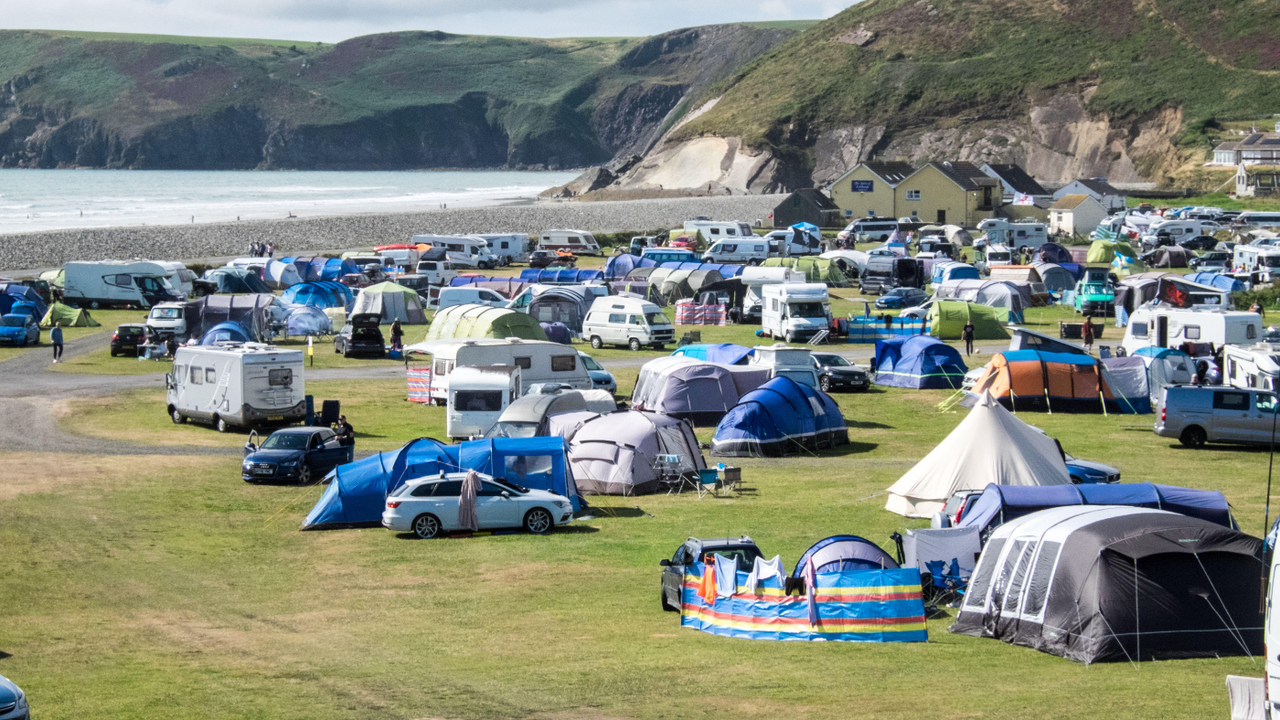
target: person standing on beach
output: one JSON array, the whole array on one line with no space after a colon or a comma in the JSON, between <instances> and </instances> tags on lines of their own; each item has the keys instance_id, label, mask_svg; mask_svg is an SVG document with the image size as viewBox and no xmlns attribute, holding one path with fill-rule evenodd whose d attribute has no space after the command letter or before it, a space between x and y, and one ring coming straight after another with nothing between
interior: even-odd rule
<instances>
[{"instance_id":1,"label":"person standing on beach","mask_svg":"<svg viewBox=\"0 0 1280 720\"><path fill-rule=\"evenodd\" d=\"M63 333L60 322L55 322L54 326L50 333L50 341L52 345L53 353L53 363L58 363L62 357L64 345L63 342Z\"/></svg>"},{"instance_id":2,"label":"person standing on beach","mask_svg":"<svg viewBox=\"0 0 1280 720\"><path fill-rule=\"evenodd\" d=\"M965 344L965 350L966 356L971 355L973 350L974 334L975 329L971 320L967 320L962 332L962 336Z\"/></svg>"}]
</instances>

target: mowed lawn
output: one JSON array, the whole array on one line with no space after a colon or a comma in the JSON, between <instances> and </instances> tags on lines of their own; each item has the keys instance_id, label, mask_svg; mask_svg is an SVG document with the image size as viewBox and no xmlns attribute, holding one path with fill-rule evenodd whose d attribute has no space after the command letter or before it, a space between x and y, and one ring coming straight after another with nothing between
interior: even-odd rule
<instances>
[{"instance_id":1,"label":"mowed lawn","mask_svg":"<svg viewBox=\"0 0 1280 720\"><path fill-rule=\"evenodd\" d=\"M948 392L890 389L837 397L850 427L852 445L819 454L779 460L738 460L748 489L737 497L696 499L696 495L593 499L597 515L540 538L525 534L418 542L375 528L303 533L297 527L322 489L247 485L238 478L238 456L86 458L12 453L3 457L0 512L0 604L7 609L0 672L22 684L40 718L574 718L775 717L1198 718L1226 715L1225 675L1260 675L1263 667L1246 658L1084 665L995 641L948 634L949 618L932 620L926 644L783 643L726 639L679 628L678 616L658 609L658 562L688 536L751 535L769 555L780 553L789 567L812 542L835 533L861 534L889 548L889 532L925 524L885 512L883 491L964 417L936 409ZM1020 416L1059 438L1070 453L1120 466L1126 482L1154 481L1225 490L1245 530L1260 532L1268 454L1236 449L1185 450L1150 433L1152 417L1024 414ZM392 448L417 435L441 435L444 410L405 403L402 380L308 382L317 398L340 398L358 430L358 449ZM111 400L65 406L64 429L146 443L241 445L245 437L167 422L158 390L138 390Z\"/></svg>"}]
</instances>

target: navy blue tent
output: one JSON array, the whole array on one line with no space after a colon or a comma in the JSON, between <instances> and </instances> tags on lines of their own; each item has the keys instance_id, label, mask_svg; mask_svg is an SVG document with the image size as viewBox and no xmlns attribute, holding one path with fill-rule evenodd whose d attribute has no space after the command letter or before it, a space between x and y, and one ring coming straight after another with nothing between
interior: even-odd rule
<instances>
[{"instance_id":1,"label":"navy blue tent","mask_svg":"<svg viewBox=\"0 0 1280 720\"><path fill-rule=\"evenodd\" d=\"M204 334L201 340L201 345L213 345L219 342L250 342L252 338L240 323L232 321L225 321L217 324Z\"/></svg>"},{"instance_id":2,"label":"navy blue tent","mask_svg":"<svg viewBox=\"0 0 1280 720\"><path fill-rule=\"evenodd\" d=\"M1241 292L1246 289L1244 283L1232 277L1218 273L1199 272L1186 275L1184 279L1190 282L1213 287L1226 292Z\"/></svg>"},{"instance_id":3,"label":"navy blue tent","mask_svg":"<svg viewBox=\"0 0 1280 720\"><path fill-rule=\"evenodd\" d=\"M728 365L747 365L748 358L754 354L754 349L730 343L720 343L718 344L692 344L683 346L672 352L671 355L681 355L695 359Z\"/></svg>"},{"instance_id":4,"label":"navy blue tent","mask_svg":"<svg viewBox=\"0 0 1280 720\"><path fill-rule=\"evenodd\" d=\"M231 267L219 267L206 272L203 279L216 284L216 294L268 294L272 292L255 270Z\"/></svg>"},{"instance_id":5,"label":"navy blue tent","mask_svg":"<svg viewBox=\"0 0 1280 720\"><path fill-rule=\"evenodd\" d=\"M568 326L561 322L554 322L550 323L544 322L538 323L546 334L549 341L564 344L571 344L572 340L572 333Z\"/></svg>"},{"instance_id":6,"label":"navy blue tent","mask_svg":"<svg viewBox=\"0 0 1280 720\"><path fill-rule=\"evenodd\" d=\"M1059 264L1072 262L1072 257L1070 253L1064 246L1049 241L1033 252L1033 259L1045 263Z\"/></svg>"},{"instance_id":7,"label":"navy blue tent","mask_svg":"<svg viewBox=\"0 0 1280 720\"><path fill-rule=\"evenodd\" d=\"M798 453L803 449L819 449L848 443L848 433L843 416L835 402L823 392L783 377L777 377L743 396L719 422L712 440L711 456L729 456L778 457Z\"/></svg>"},{"instance_id":8,"label":"navy blue tent","mask_svg":"<svg viewBox=\"0 0 1280 720\"><path fill-rule=\"evenodd\" d=\"M930 336L914 335L877 341L873 364L876 384L880 385L921 389L960 389L965 374L968 370L956 349Z\"/></svg>"},{"instance_id":9,"label":"navy blue tent","mask_svg":"<svg viewBox=\"0 0 1280 720\"><path fill-rule=\"evenodd\" d=\"M1074 279L1078 281L1083 277L1084 265L1080 263L1069 262L1059 263L1058 264L1069 272L1070 272Z\"/></svg>"},{"instance_id":10,"label":"navy blue tent","mask_svg":"<svg viewBox=\"0 0 1280 720\"><path fill-rule=\"evenodd\" d=\"M803 576L806 564L812 561L815 573L856 571L890 569L898 569L899 565L891 556L874 543L862 537L850 535L837 535L820 540L808 549L796 563L792 576L797 578Z\"/></svg>"},{"instance_id":11,"label":"navy blue tent","mask_svg":"<svg viewBox=\"0 0 1280 720\"><path fill-rule=\"evenodd\" d=\"M983 530L1040 510L1069 505L1121 505L1165 510L1235 528L1227 501L1221 492L1201 490L1149 483L1123 484L1021 486L989 484L978 498L969 504L957 526L964 527L977 527Z\"/></svg>"},{"instance_id":12,"label":"navy blue tent","mask_svg":"<svg viewBox=\"0 0 1280 720\"><path fill-rule=\"evenodd\" d=\"M655 261L627 253L623 253L609 258L604 267L604 277L608 280L620 280L624 278L633 270L640 267L652 267L656 265Z\"/></svg>"}]
</instances>

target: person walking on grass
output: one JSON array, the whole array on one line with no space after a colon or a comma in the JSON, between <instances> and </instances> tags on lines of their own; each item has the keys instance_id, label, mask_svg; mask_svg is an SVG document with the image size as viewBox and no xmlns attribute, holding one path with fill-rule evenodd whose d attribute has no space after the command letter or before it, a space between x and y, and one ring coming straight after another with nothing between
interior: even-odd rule
<instances>
[{"instance_id":1,"label":"person walking on grass","mask_svg":"<svg viewBox=\"0 0 1280 720\"><path fill-rule=\"evenodd\" d=\"M63 340L63 333L60 322L55 322L54 326L50 332L50 341L52 345L53 355L53 363L58 363L62 357L64 345Z\"/></svg>"},{"instance_id":2,"label":"person walking on grass","mask_svg":"<svg viewBox=\"0 0 1280 720\"><path fill-rule=\"evenodd\" d=\"M403 340L403 331L399 320L397 318L392 324L390 329L391 349L394 351L400 351L403 347L402 338Z\"/></svg>"},{"instance_id":3,"label":"person walking on grass","mask_svg":"<svg viewBox=\"0 0 1280 720\"><path fill-rule=\"evenodd\" d=\"M962 336L965 344L965 350L966 356L971 355L973 351L974 333L975 329L971 320L967 320L962 332Z\"/></svg>"},{"instance_id":4,"label":"person walking on grass","mask_svg":"<svg viewBox=\"0 0 1280 720\"><path fill-rule=\"evenodd\" d=\"M1091 317L1085 314L1082 329L1082 340L1087 353L1091 354L1094 337L1094 331L1092 326Z\"/></svg>"}]
</instances>

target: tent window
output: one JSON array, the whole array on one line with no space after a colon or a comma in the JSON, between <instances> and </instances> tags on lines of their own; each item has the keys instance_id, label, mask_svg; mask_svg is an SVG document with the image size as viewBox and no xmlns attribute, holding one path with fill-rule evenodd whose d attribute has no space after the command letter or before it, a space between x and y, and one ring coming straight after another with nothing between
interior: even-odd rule
<instances>
[{"instance_id":1,"label":"tent window","mask_svg":"<svg viewBox=\"0 0 1280 720\"><path fill-rule=\"evenodd\" d=\"M1038 558L1030 579L1024 610L1024 614L1037 617L1044 605L1052 575L1061 547L1061 543L1046 542L1041 544Z\"/></svg>"},{"instance_id":2,"label":"tent window","mask_svg":"<svg viewBox=\"0 0 1280 720\"><path fill-rule=\"evenodd\" d=\"M532 364L530 357L515 357L514 362L515 366L524 369L531 369Z\"/></svg>"},{"instance_id":3,"label":"tent window","mask_svg":"<svg viewBox=\"0 0 1280 720\"><path fill-rule=\"evenodd\" d=\"M539 475L550 476L553 468L553 457L549 455L528 456L524 455L506 456L504 461L505 469L505 480L523 486L529 486L528 478ZM546 480L542 480L540 484L546 485Z\"/></svg>"},{"instance_id":4,"label":"tent window","mask_svg":"<svg viewBox=\"0 0 1280 720\"><path fill-rule=\"evenodd\" d=\"M1037 547L1035 543L1028 543L1018 563L1009 588L1004 605L1005 610L1015 611L1021 603L1022 593L1028 572Z\"/></svg>"},{"instance_id":5,"label":"tent window","mask_svg":"<svg viewBox=\"0 0 1280 720\"><path fill-rule=\"evenodd\" d=\"M205 382L208 384L215 384L217 381L216 370L213 368L207 368L205 371Z\"/></svg>"},{"instance_id":6,"label":"tent window","mask_svg":"<svg viewBox=\"0 0 1280 720\"><path fill-rule=\"evenodd\" d=\"M192 366L190 369L190 383L193 385L199 385L203 384L203 368Z\"/></svg>"},{"instance_id":7,"label":"tent window","mask_svg":"<svg viewBox=\"0 0 1280 720\"><path fill-rule=\"evenodd\" d=\"M982 607L985 603L986 597L1000 553L1006 541L1002 539L992 539L985 549L983 558L986 562L981 563L971 579L970 588L966 598L966 605L970 607Z\"/></svg>"},{"instance_id":8,"label":"tent window","mask_svg":"<svg viewBox=\"0 0 1280 720\"><path fill-rule=\"evenodd\" d=\"M991 592L991 607L1001 607L1014 570L1025 546L1028 542L1024 540L1017 540L1011 551L1006 555L998 577L992 587Z\"/></svg>"},{"instance_id":9,"label":"tent window","mask_svg":"<svg viewBox=\"0 0 1280 720\"><path fill-rule=\"evenodd\" d=\"M561 356L551 356L551 370L554 372L570 372L576 370L577 355L563 355Z\"/></svg>"}]
</instances>

